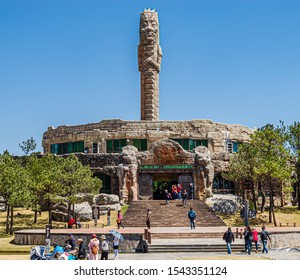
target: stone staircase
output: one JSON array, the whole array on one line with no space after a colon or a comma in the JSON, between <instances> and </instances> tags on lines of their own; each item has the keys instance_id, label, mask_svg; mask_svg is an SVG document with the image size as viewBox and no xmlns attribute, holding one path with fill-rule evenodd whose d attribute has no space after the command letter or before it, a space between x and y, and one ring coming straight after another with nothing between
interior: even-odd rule
<instances>
[{"instance_id":1,"label":"stone staircase","mask_svg":"<svg viewBox=\"0 0 300 280\"><path fill-rule=\"evenodd\" d=\"M123 217L123 223L125 227L146 227L146 219L147 209L151 209L151 227L189 227L189 220L187 215L191 206L195 212L197 216L196 221L196 227L221 227L226 226L224 222L216 215L212 212L210 208L204 201L200 200L187 200L187 208L183 207L182 202L177 200L171 200L167 207L164 200L140 200L131 202L131 203Z\"/></svg>"},{"instance_id":2,"label":"stone staircase","mask_svg":"<svg viewBox=\"0 0 300 280\"><path fill-rule=\"evenodd\" d=\"M223 253L227 252L227 247L225 242L221 243L223 244L218 243L214 244L180 244L148 244L148 252L151 253L171 253L186 252L190 253L194 252L213 253ZM241 244L237 244L233 243L231 247L233 252L245 252L245 245L240 243ZM252 253L254 253L256 248L252 247ZM259 244L259 252L261 251L261 247Z\"/></svg>"},{"instance_id":3,"label":"stone staircase","mask_svg":"<svg viewBox=\"0 0 300 280\"><path fill-rule=\"evenodd\" d=\"M221 239L223 235L223 232L196 232L192 231L188 233L186 232L154 232L153 230L149 230L149 231L151 234L151 239L169 239L171 235L172 237L172 239L195 239L212 238Z\"/></svg>"}]
</instances>

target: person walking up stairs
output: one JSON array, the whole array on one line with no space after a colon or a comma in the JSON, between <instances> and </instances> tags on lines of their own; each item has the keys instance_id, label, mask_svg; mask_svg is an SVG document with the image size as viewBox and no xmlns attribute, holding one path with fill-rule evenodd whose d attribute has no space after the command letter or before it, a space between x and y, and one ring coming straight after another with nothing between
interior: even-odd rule
<instances>
[{"instance_id":1,"label":"person walking up stairs","mask_svg":"<svg viewBox=\"0 0 300 280\"><path fill-rule=\"evenodd\" d=\"M189 212L188 213L188 217L190 221L190 223L191 229L195 229L195 224L196 214L192 207L191 207Z\"/></svg>"}]
</instances>

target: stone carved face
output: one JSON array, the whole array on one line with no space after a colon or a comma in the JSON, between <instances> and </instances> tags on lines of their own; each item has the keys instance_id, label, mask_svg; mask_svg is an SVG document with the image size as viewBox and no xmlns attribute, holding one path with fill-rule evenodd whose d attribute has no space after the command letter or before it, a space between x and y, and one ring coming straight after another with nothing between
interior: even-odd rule
<instances>
[{"instance_id":1,"label":"stone carved face","mask_svg":"<svg viewBox=\"0 0 300 280\"><path fill-rule=\"evenodd\" d=\"M142 13L141 12L140 23L140 37L141 43L146 44L153 44L158 43L159 39L159 33L158 16L156 12L152 11L146 11Z\"/></svg>"},{"instance_id":2,"label":"stone carved face","mask_svg":"<svg viewBox=\"0 0 300 280\"><path fill-rule=\"evenodd\" d=\"M163 164L170 164L176 162L176 158L177 152L176 148L171 145L163 145L157 152L158 158L160 159L160 163Z\"/></svg>"}]
</instances>

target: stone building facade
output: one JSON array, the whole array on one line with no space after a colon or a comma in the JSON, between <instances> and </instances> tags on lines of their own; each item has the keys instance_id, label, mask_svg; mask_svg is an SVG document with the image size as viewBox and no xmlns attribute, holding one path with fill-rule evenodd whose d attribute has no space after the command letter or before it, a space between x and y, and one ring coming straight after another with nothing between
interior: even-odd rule
<instances>
[{"instance_id":1,"label":"stone building facade","mask_svg":"<svg viewBox=\"0 0 300 280\"><path fill-rule=\"evenodd\" d=\"M95 175L101 178L103 182L103 192L119 195L121 202L129 203L133 200L146 199L163 199L163 193L165 189L170 189L172 184L180 183L186 190L192 182L195 187L195 199L204 199L215 193L235 193L236 190L233 183L225 180L221 175L228 167L230 155L238 150L239 143L248 142L253 130L245 126L217 123L210 120L172 121L159 121L159 104L158 75L160 71L162 52L159 43L158 16L156 11L146 10L141 13L140 28L140 43L138 49L138 62L141 75L141 121L126 121L118 119L104 120L100 122L81 125L69 126L49 127L44 134L42 143L45 153L64 154L75 153L84 164L88 164Z\"/></svg>"},{"instance_id":2,"label":"stone building facade","mask_svg":"<svg viewBox=\"0 0 300 280\"><path fill-rule=\"evenodd\" d=\"M173 184L180 183L187 189L190 183L194 183L196 199L211 196L213 192L224 193L231 193L235 191L231 183L223 179L220 174L227 169L230 157L238 148L239 143L249 141L252 130L244 126L217 123L207 120L177 121L139 121L105 120L98 123L93 123L85 125L51 127L44 133L43 140L44 153L62 154L76 152L82 162L90 165L92 171L104 181L104 190L109 193L118 194L121 201L128 202L139 199L155 199L154 183L165 181L168 188L168 181ZM158 193L158 199L162 197Z\"/></svg>"}]
</instances>

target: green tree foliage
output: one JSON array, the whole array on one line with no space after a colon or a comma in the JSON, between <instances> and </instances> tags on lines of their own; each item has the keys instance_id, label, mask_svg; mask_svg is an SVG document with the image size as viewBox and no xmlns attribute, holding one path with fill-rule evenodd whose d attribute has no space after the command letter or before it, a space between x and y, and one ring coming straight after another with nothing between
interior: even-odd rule
<instances>
[{"instance_id":1,"label":"green tree foliage","mask_svg":"<svg viewBox=\"0 0 300 280\"><path fill-rule=\"evenodd\" d=\"M233 181L237 183L241 186L243 186L243 198L244 196L244 191L246 186L250 188L252 192L252 197L255 210L256 208L256 201L257 183L257 177L254 169L257 163L257 158L258 150L256 146L249 143L244 143L239 146L239 151L231 157L230 162L229 171L222 174L222 176L228 180Z\"/></svg>"},{"instance_id":2,"label":"green tree foliage","mask_svg":"<svg viewBox=\"0 0 300 280\"><path fill-rule=\"evenodd\" d=\"M232 157L230 161L230 165L228 174L224 174L228 179L237 182L242 183L246 181L251 182L253 191L253 194L255 185L260 186L259 192L264 193L268 193L270 202L269 213L269 221L271 224L274 220L274 224L276 227L276 221L274 211L274 201L275 197L284 195L283 192L291 192L290 183L291 181L292 167L290 163L290 156L289 149L287 148L285 135L280 127L275 128L273 125L267 124L267 125L257 130L251 137L250 143L241 145L239 152Z\"/></svg>"},{"instance_id":3,"label":"green tree foliage","mask_svg":"<svg viewBox=\"0 0 300 280\"><path fill-rule=\"evenodd\" d=\"M295 122L291 125L287 126L285 126L283 122L281 122L282 128L286 136L287 144L288 142L288 147L290 150L292 157L292 162L295 168L295 175L297 190L295 202L299 201L298 202L298 208L300 211L300 122Z\"/></svg>"},{"instance_id":4,"label":"green tree foliage","mask_svg":"<svg viewBox=\"0 0 300 280\"><path fill-rule=\"evenodd\" d=\"M37 157L36 155L31 155L27 161L25 167L31 179L31 184L30 188L31 194L31 209L35 212L34 221L35 223L37 220L37 212L41 210L41 205L46 203L49 213L49 223L51 223L51 217L50 213L52 204L59 200L60 191L60 187L57 181L57 175L60 169L60 162L53 154L48 154L41 157Z\"/></svg>"},{"instance_id":5,"label":"green tree foliage","mask_svg":"<svg viewBox=\"0 0 300 280\"><path fill-rule=\"evenodd\" d=\"M61 201L65 201L70 205L76 203L78 198L77 193L95 193L99 191L102 183L100 179L94 177L88 166L84 166L80 163L75 155L71 155L65 158L60 156L56 156L52 154L47 154L43 156L37 156L32 154L28 157L17 158L12 156L7 152L0 156L0 195L5 198L7 209L7 221L6 223L7 233L13 233L13 211L14 207L30 207L35 213L34 223L37 221L37 213L41 210L41 206L46 204L49 214L49 223L52 224L51 215L52 205L57 202Z\"/></svg>"},{"instance_id":6,"label":"green tree foliage","mask_svg":"<svg viewBox=\"0 0 300 280\"><path fill-rule=\"evenodd\" d=\"M36 148L36 142L33 138L32 136L29 140L28 138L27 140L22 142L22 144L19 144L19 146L26 156L32 151L34 151Z\"/></svg>"},{"instance_id":7,"label":"green tree foliage","mask_svg":"<svg viewBox=\"0 0 300 280\"><path fill-rule=\"evenodd\" d=\"M68 211L70 216L71 205L72 205L78 202L78 193L90 193L94 194L98 193L102 185L102 181L98 178L93 176L89 166L83 166L76 156L72 154L66 158L62 157L59 158L59 171L56 177L57 182L60 188L60 195L67 201L68 205Z\"/></svg>"},{"instance_id":8,"label":"green tree foliage","mask_svg":"<svg viewBox=\"0 0 300 280\"><path fill-rule=\"evenodd\" d=\"M21 161L12 157L6 150L0 157L0 193L4 198L6 202L7 210L6 229L6 233L13 234L13 211L14 207L19 206L28 206L30 199L30 193L29 189L30 183L30 179L26 171L21 164Z\"/></svg>"},{"instance_id":9,"label":"green tree foliage","mask_svg":"<svg viewBox=\"0 0 300 280\"><path fill-rule=\"evenodd\" d=\"M52 207L56 202L67 202L69 214L70 213L71 205L77 203L78 199L77 193L94 193L98 192L102 184L101 180L93 176L92 172L90 170L89 166L83 166L82 164L75 155L70 155L66 157L58 156L51 154L46 154L46 155L38 157L31 155L26 165L27 170L32 179L32 184L30 188L32 194L31 199L31 207L36 213L41 209L41 204L45 202L49 213L49 224L52 223L51 215ZM37 214L35 216L35 222L37 218Z\"/></svg>"},{"instance_id":10,"label":"green tree foliage","mask_svg":"<svg viewBox=\"0 0 300 280\"><path fill-rule=\"evenodd\" d=\"M254 133L251 140L251 143L258 148L258 155L257 164L254 169L258 179L261 183L263 187L269 194L270 203L269 212L269 222L272 223L272 217L275 226L277 226L274 211L274 197L282 193L282 185L289 185L289 181L291 180L292 169L290 163L290 156L289 151L286 146L285 138L280 128L274 128L273 125L268 124Z\"/></svg>"}]
</instances>

